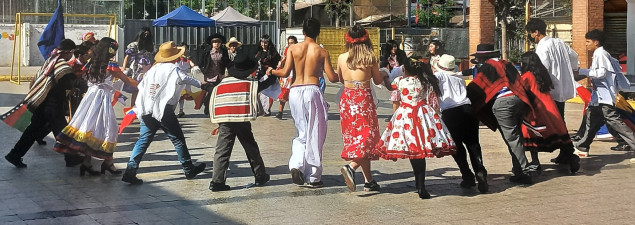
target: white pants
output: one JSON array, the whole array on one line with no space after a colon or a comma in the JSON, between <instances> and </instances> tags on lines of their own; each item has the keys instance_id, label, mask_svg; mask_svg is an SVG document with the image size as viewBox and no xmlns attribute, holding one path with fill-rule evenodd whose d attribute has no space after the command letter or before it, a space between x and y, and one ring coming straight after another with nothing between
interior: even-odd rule
<instances>
[{"instance_id":1,"label":"white pants","mask_svg":"<svg viewBox=\"0 0 635 225\"><path fill-rule=\"evenodd\" d=\"M289 104L293 120L297 131L297 135L292 142L292 152L289 163L289 169L297 169L304 174L304 180L311 183L320 181L322 173L322 152L323 146L326 136L328 111L326 102L318 86L312 85L304 85L302 86L295 86L291 87L289 97Z\"/></svg>"},{"instance_id":2,"label":"white pants","mask_svg":"<svg viewBox=\"0 0 635 225\"><path fill-rule=\"evenodd\" d=\"M264 111L264 115L265 114L271 113L270 105L269 104L271 99L268 96L261 93L258 94L258 95L260 103L262 104L262 107Z\"/></svg>"}]
</instances>

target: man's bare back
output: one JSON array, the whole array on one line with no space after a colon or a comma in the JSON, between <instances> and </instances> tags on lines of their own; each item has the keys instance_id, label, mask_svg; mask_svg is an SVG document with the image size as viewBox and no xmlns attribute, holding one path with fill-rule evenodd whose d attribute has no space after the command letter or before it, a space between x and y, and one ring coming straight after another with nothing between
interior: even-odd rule
<instances>
[{"instance_id":1,"label":"man's bare back","mask_svg":"<svg viewBox=\"0 0 635 225\"><path fill-rule=\"evenodd\" d=\"M270 73L276 76L285 77L289 76L292 69L294 73L292 86L303 85L319 85L319 77L322 77L324 71L327 75L328 79L332 82L337 82L338 78L331 65L329 54L325 49L320 46L311 38L305 36L305 41L291 46L287 51L287 57L284 69L271 71Z\"/></svg>"}]
</instances>

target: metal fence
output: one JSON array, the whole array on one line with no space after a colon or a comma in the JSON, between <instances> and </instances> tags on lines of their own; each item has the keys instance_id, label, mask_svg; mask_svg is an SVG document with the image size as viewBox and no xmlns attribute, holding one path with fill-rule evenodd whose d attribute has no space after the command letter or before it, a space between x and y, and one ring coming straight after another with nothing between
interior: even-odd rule
<instances>
[{"instance_id":1,"label":"metal fence","mask_svg":"<svg viewBox=\"0 0 635 225\"><path fill-rule=\"evenodd\" d=\"M112 14L117 15L118 24L121 24L122 18L123 0L61 0L64 13L71 14ZM19 12L26 13L53 13L57 7L57 0L0 0L0 10L2 11L2 15L0 18L1 23L15 23L15 14ZM92 18L77 18L65 17L65 24L108 24L108 19ZM22 19L22 23L31 23L38 24L47 23L50 17L31 17Z\"/></svg>"},{"instance_id":2,"label":"metal fence","mask_svg":"<svg viewBox=\"0 0 635 225\"><path fill-rule=\"evenodd\" d=\"M469 45L468 30L461 28L436 28L430 29L408 28L386 28L380 30L380 45L382 49L387 41L393 39L393 31L394 33L394 39L399 43L403 43L403 49L412 52L412 55L420 57L429 57L427 50L429 42L432 40L438 40L442 42L447 53L456 57L457 58L468 58Z\"/></svg>"}]
</instances>

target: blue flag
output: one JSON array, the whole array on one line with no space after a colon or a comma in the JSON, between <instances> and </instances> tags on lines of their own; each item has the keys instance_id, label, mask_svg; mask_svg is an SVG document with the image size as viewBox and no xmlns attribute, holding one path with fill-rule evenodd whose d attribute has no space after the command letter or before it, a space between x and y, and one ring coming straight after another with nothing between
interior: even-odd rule
<instances>
[{"instance_id":1,"label":"blue flag","mask_svg":"<svg viewBox=\"0 0 635 225\"><path fill-rule=\"evenodd\" d=\"M58 47L62 40L65 39L64 33L64 29L63 8L60 0L58 0L58 6L49 22L47 26L44 30L37 44L40 51L45 60L47 59L50 53L57 47Z\"/></svg>"}]
</instances>

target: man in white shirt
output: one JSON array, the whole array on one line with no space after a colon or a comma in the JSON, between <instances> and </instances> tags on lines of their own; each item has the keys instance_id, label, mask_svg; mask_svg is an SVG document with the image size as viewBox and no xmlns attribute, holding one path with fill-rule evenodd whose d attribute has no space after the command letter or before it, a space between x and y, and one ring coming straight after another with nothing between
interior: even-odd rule
<instances>
[{"instance_id":1,"label":"man in white shirt","mask_svg":"<svg viewBox=\"0 0 635 225\"><path fill-rule=\"evenodd\" d=\"M142 158L153 139L154 136L159 129L164 130L173 144L177 153L178 159L182 165L186 179L192 179L205 169L206 163L201 163L195 166L192 162L182 129L174 112L174 108L186 84L201 88L201 82L189 76L177 67L175 64L185 52L185 47L177 47L173 42L169 41L161 45L158 52L155 56L156 64L151 67L146 73L143 80L138 85L139 92L134 109L140 121L140 131L139 137L132 151L126 170L123 175L122 181L132 184L143 184L142 180L136 177L137 171Z\"/></svg>"},{"instance_id":2,"label":"man in white shirt","mask_svg":"<svg viewBox=\"0 0 635 225\"><path fill-rule=\"evenodd\" d=\"M588 75L593 85L591 100L588 107L586 115L586 130L580 141L576 144L577 149L575 153L584 157L588 156L589 149L596 133L605 123L610 127L633 149L635 149L635 133L623 122L615 108L615 97L618 91L616 81L617 69L613 66L610 55L603 47L605 37L602 31L596 29L588 32L585 36L587 49L593 52L593 60L590 69L581 69L579 74Z\"/></svg>"},{"instance_id":3,"label":"man in white shirt","mask_svg":"<svg viewBox=\"0 0 635 225\"><path fill-rule=\"evenodd\" d=\"M459 185L464 188L470 188L476 185L475 178L478 182L478 188L481 193L485 193L488 191L487 172L483 164L482 153L479 138L479 122L474 115L470 100L467 96L465 82L461 77L455 76L454 70L455 64L455 57L444 53L433 66L436 71L434 74L439 81L439 86L441 90L441 94L438 98L439 103L442 114L442 119L448 129L456 144L457 148L456 154L452 155L459 168L462 175L462 181ZM468 151L474 173L471 172L468 164L466 150Z\"/></svg>"},{"instance_id":4,"label":"man in white shirt","mask_svg":"<svg viewBox=\"0 0 635 225\"><path fill-rule=\"evenodd\" d=\"M574 79L574 72L579 68L578 54L560 39L546 36L546 24L542 19L531 18L526 25L526 30L528 33L528 39L537 44L535 51L550 74L554 85L554 89L550 93L564 121L564 109L566 100L576 97L576 82Z\"/></svg>"}]
</instances>

